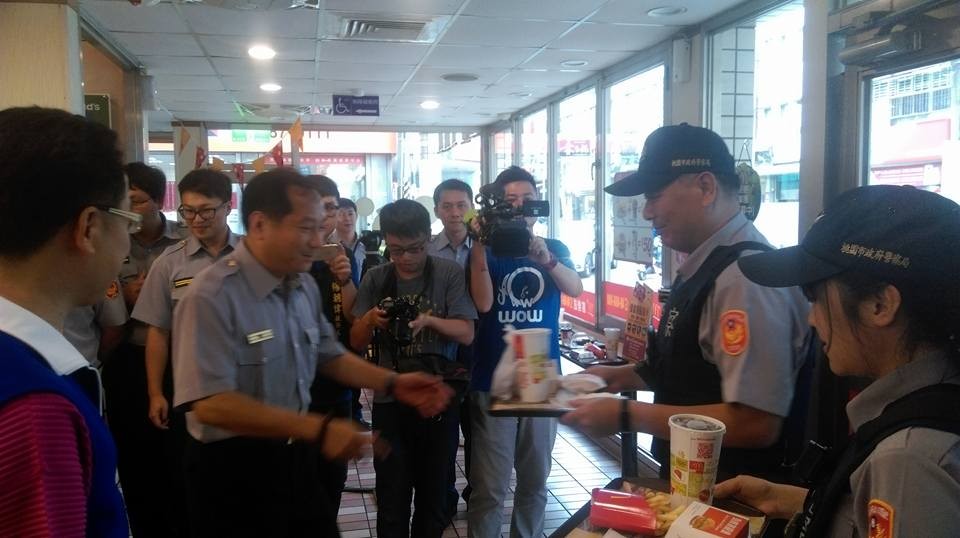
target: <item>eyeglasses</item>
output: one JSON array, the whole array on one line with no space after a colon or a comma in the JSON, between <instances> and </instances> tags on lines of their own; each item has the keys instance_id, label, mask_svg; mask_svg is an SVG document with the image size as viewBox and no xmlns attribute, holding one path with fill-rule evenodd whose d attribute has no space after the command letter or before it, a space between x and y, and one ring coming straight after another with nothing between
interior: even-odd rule
<instances>
[{"instance_id":1,"label":"eyeglasses","mask_svg":"<svg viewBox=\"0 0 960 538\"><path fill-rule=\"evenodd\" d=\"M143 217L140 214L112 207L104 205L95 205L93 206L99 210L104 211L110 214L121 217L127 220L128 233L134 234L140 231L142 227L142 221Z\"/></svg>"},{"instance_id":2,"label":"eyeglasses","mask_svg":"<svg viewBox=\"0 0 960 538\"><path fill-rule=\"evenodd\" d=\"M325 203L323 206L324 211L329 214L329 213L336 212L339 208L338 204L332 203Z\"/></svg>"},{"instance_id":3,"label":"eyeglasses","mask_svg":"<svg viewBox=\"0 0 960 538\"><path fill-rule=\"evenodd\" d=\"M187 221L192 220L198 216L203 220L209 220L213 218L218 210L226 206L228 202L226 202L216 207L196 209L188 206L182 205L179 206L177 211L180 216Z\"/></svg>"},{"instance_id":4,"label":"eyeglasses","mask_svg":"<svg viewBox=\"0 0 960 538\"><path fill-rule=\"evenodd\" d=\"M408 247L387 246L387 250L392 258L397 258L401 257L406 253L417 255L423 252L425 248L425 240Z\"/></svg>"}]
</instances>

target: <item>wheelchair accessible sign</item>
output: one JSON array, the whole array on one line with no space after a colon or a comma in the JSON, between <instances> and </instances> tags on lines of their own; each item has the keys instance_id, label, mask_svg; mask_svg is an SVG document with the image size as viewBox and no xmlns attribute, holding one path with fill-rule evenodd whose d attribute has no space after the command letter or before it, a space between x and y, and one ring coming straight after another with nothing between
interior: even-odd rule
<instances>
[{"instance_id":1,"label":"wheelchair accessible sign","mask_svg":"<svg viewBox=\"0 0 960 538\"><path fill-rule=\"evenodd\" d=\"M333 95L333 103L332 108L334 116L379 116L380 109L379 104L379 96L363 96L361 97L349 95Z\"/></svg>"}]
</instances>

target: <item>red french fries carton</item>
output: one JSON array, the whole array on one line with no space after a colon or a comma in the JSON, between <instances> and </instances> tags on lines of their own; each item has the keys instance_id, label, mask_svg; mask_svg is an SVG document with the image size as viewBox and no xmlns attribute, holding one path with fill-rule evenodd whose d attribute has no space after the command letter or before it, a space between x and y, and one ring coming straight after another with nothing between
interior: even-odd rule
<instances>
[{"instance_id":1,"label":"red french fries carton","mask_svg":"<svg viewBox=\"0 0 960 538\"><path fill-rule=\"evenodd\" d=\"M749 518L697 502L693 502L687 508L672 524L665 538L749 538Z\"/></svg>"},{"instance_id":2,"label":"red french fries carton","mask_svg":"<svg viewBox=\"0 0 960 538\"><path fill-rule=\"evenodd\" d=\"M656 529L657 525L656 512L650 507L643 496L626 493L621 491L596 488L592 490L592 496L590 512L590 523L595 526L642 534L652 534Z\"/></svg>"}]
</instances>

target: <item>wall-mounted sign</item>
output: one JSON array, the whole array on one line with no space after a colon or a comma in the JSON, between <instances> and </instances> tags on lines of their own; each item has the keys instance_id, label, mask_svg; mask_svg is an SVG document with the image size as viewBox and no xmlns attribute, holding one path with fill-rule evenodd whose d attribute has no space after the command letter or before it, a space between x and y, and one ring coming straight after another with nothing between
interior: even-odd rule
<instances>
[{"instance_id":1,"label":"wall-mounted sign","mask_svg":"<svg viewBox=\"0 0 960 538\"><path fill-rule=\"evenodd\" d=\"M333 95L332 110L334 116L379 116L379 96L363 96L361 97L349 95Z\"/></svg>"},{"instance_id":2,"label":"wall-mounted sign","mask_svg":"<svg viewBox=\"0 0 960 538\"><path fill-rule=\"evenodd\" d=\"M88 94L84 96L85 100L85 117L90 120L94 121L110 128L112 128L110 108L110 97L106 94Z\"/></svg>"}]
</instances>

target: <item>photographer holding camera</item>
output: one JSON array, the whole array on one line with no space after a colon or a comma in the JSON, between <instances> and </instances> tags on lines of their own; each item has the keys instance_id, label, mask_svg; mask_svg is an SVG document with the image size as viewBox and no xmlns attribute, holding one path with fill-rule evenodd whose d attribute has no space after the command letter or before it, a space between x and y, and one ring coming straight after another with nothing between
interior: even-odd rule
<instances>
[{"instance_id":1,"label":"photographer holding camera","mask_svg":"<svg viewBox=\"0 0 960 538\"><path fill-rule=\"evenodd\" d=\"M467 293L463 270L455 261L428 256L426 244L430 237L430 216L425 208L412 200L399 200L381 208L379 219L391 262L368 270L362 280L353 308L355 320L351 330L351 343L354 349L365 349L373 341L381 366L401 372L418 371L443 376L448 383L465 387L469 372L457 360L458 345L469 345L473 340L476 311ZM378 392L373 404L373 427L392 448L385 460L375 462L378 507L377 534L382 538L398 537L439 538L450 520L445 501L448 484L448 461L457 448L458 406L453 404L436 417L422 418L413 410ZM416 492L412 529L410 523L410 504L414 488Z\"/></svg>"},{"instance_id":2,"label":"photographer holding camera","mask_svg":"<svg viewBox=\"0 0 960 538\"><path fill-rule=\"evenodd\" d=\"M542 536L546 498L546 481L549 474L557 424L554 418L496 418L489 415L491 377L506 345L503 336L504 326L511 325L516 329L539 327L552 329L550 357L557 362L560 357L558 336L561 293L576 297L583 292L582 283L569 258L569 250L561 241L537 237L532 231L538 216L545 213L533 176L521 167L511 166L499 174L491 190L481 189L481 211L470 227L479 239L473 242L470 258L470 287L477 309L481 313L469 399L471 404L472 454L470 477L472 491L468 505L469 537L489 538L500 535L503 505L509 484L511 465L516 469L517 477L510 536Z\"/></svg>"}]
</instances>

